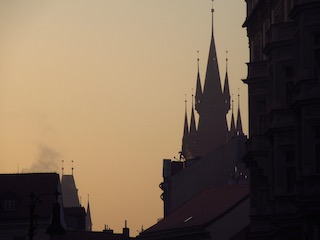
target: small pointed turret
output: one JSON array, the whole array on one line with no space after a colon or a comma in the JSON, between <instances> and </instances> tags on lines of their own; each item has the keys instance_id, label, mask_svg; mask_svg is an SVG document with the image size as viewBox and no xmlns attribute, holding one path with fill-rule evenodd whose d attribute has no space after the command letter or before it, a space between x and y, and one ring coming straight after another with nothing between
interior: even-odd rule
<instances>
[{"instance_id":1,"label":"small pointed turret","mask_svg":"<svg viewBox=\"0 0 320 240\"><path fill-rule=\"evenodd\" d=\"M190 134L195 134L197 130L196 131L196 126L194 112L194 106L193 101L194 95L192 95L192 110L191 114L190 129Z\"/></svg>"},{"instance_id":2,"label":"small pointed turret","mask_svg":"<svg viewBox=\"0 0 320 240\"><path fill-rule=\"evenodd\" d=\"M89 194L88 197L88 201L86 215L85 219L86 223L86 231L92 231L92 222L90 209L89 198Z\"/></svg>"},{"instance_id":3,"label":"small pointed turret","mask_svg":"<svg viewBox=\"0 0 320 240\"><path fill-rule=\"evenodd\" d=\"M199 62L199 58L198 56L197 61L198 68L197 77L196 89L195 100L195 108L198 113L200 113L201 109L200 105L201 105L202 94L202 90L200 77ZM198 53L199 55L199 50Z\"/></svg>"},{"instance_id":4,"label":"small pointed turret","mask_svg":"<svg viewBox=\"0 0 320 240\"><path fill-rule=\"evenodd\" d=\"M223 94L225 102L226 111L226 115L230 109L230 95L228 76L228 55L226 58L226 72L224 86ZM228 54L228 51L226 51L226 54Z\"/></svg>"},{"instance_id":5,"label":"small pointed turret","mask_svg":"<svg viewBox=\"0 0 320 240\"><path fill-rule=\"evenodd\" d=\"M236 135L236 131L234 117L234 113L233 102L234 102L232 98L232 104L231 111L232 109L231 121L229 134L230 138L234 137Z\"/></svg>"},{"instance_id":6,"label":"small pointed turret","mask_svg":"<svg viewBox=\"0 0 320 240\"><path fill-rule=\"evenodd\" d=\"M184 130L183 137L186 137L189 133L188 121L187 116L187 100L185 100L185 115L184 126Z\"/></svg>"},{"instance_id":7,"label":"small pointed turret","mask_svg":"<svg viewBox=\"0 0 320 240\"><path fill-rule=\"evenodd\" d=\"M242 123L241 119L240 108L240 96L238 93L238 109L237 118L236 131L237 135L243 135Z\"/></svg>"}]
</instances>

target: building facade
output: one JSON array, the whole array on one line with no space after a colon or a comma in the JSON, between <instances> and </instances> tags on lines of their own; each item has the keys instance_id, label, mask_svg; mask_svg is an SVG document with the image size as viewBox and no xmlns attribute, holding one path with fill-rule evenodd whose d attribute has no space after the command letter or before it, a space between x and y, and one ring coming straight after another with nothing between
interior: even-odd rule
<instances>
[{"instance_id":1,"label":"building facade","mask_svg":"<svg viewBox=\"0 0 320 240\"><path fill-rule=\"evenodd\" d=\"M243 26L247 28L250 52L250 61L248 65L248 75L244 82L248 84L249 100L249 139L247 143L247 153L244 159L250 170L251 229L250 238L262 240L267 239L320 239L320 233L320 74L320 1L316 0L246 0L247 6L247 16Z\"/></svg>"},{"instance_id":2,"label":"building facade","mask_svg":"<svg viewBox=\"0 0 320 240\"><path fill-rule=\"evenodd\" d=\"M187 105L185 112L181 155L180 160L175 160L165 159L163 162L163 182L159 185L163 192L161 197L164 202L164 221L173 214L184 204L189 201L200 192L206 188L214 189L231 185L245 183L248 179L248 175L242 160L245 153L245 145L246 137L242 130L241 114L238 104L238 109L237 116L234 116L233 107L233 102L230 98L230 94L228 72L226 72L223 84L221 83L214 36L213 8L212 10L212 24L211 35L205 79L202 85L199 70L199 58L198 61L198 71L195 83L196 87L195 95L192 102L190 124L188 120ZM226 115L232 109L230 128L228 125ZM199 114L197 122L195 114Z\"/></svg>"}]
</instances>

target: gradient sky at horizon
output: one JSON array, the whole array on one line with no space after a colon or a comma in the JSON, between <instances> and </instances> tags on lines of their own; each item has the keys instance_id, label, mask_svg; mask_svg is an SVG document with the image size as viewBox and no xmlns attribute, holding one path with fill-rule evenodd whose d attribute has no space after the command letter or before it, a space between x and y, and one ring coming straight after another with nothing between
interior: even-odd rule
<instances>
[{"instance_id":1,"label":"gradient sky at horizon","mask_svg":"<svg viewBox=\"0 0 320 240\"><path fill-rule=\"evenodd\" d=\"M159 184L162 180L162 159L179 157L183 128L185 94L187 94L188 110L190 115L192 89L195 89L197 69L197 51L199 51L201 80L203 84L208 54L211 32L211 0L205 0L38 0L1 0L0 5L0 160L1 173L11 173L37 171L61 171L61 159L65 161L65 174L71 174L71 161L74 160L74 175L83 206L87 204L87 195L90 194L91 213L94 230L102 231L105 224L119 233L127 220L133 236L137 234L142 225L146 228L156 223L157 219L162 217L162 205ZM221 80L224 80L226 51L229 59L228 69L230 89L235 99L234 106L237 111L237 96L239 88L243 127L248 134L247 86L240 81L247 77L248 45L246 30L241 27L245 19L245 1L233 0L214 0L214 29Z\"/></svg>"}]
</instances>

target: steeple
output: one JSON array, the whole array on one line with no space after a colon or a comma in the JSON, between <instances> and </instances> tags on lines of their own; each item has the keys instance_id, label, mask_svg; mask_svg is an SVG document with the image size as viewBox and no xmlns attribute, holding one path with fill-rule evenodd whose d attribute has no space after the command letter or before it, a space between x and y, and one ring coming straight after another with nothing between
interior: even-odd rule
<instances>
[{"instance_id":1,"label":"steeple","mask_svg":"<svg viewBox=\"0 0 320 240\"><path fill-rule=\"evenodd\" d=\"M200 105L201 105L202 94L202 90L200 77L199 62L199 55L197 58L197 64L198 68L197 77L196 87L195 100L195 108L198 113L200 113L201 109ZM199 51L196 52L199 54Z\"/></svg>"},{"instance_id":2,"label":"steeple","mask_svg":"<svg viewBox=\"0 0 320 240\"><path fill-rule=\"evenodd\" d=\"M198 132L199 145L200 151L199 149L200 156L204 156L213 150L220 145L225 143L228 133L228 128L226 118L226 108L225 99L222 91L220 77L218 62L215 44L214 35L214 25L213 16L214 10L212 7L211 11L212 17L212 26L211 39L208 58L206 73L203 90L201 98L201 105L200 112L197 107L199 115L199 120L197 132Z\"/></svg>"},{"instance_id":3,"label":"steeple","mask_svg":"<svg viewBox=\"0 0 320 240\"><path fill-rule=\"evenodd\" d=\"M221 92L222 94L221 88L220 77L218 63L215 44L214 35L214 20L213 15L214 11L213 6L211 10L212 14L212 29L211 40L208 59L206 74L204 87L203 91L204 97L208 98L213 102L219 100L221 101Z\"/></svg>"},{"instance_id":4,"label":"steeple","mask_svg":"<svg viewBox=\"0 0 320 240\"><path fill-rule=\"evenodd\" d=\"M240 108L240 96L238 92L238 109L237 118L236 131L237 135L243 135L242 123L241 119Z\"/></svg>"},{"instance_id":5,"label":"steeple","mask_svg":"<svg viewBox=\"0 0 320 240\"><path fill-rule=\"evenodd\" d=\"M190 134L196 134L196 126L194 112L194 107L193 100L194 96L192 93L192 110L191 114L190 129Z\"/></svg>"},{"instance_id":6,"label":"steeple","mask_svg":"<svg viewBox=\"0 0 320 240\"><path fill-rule=\"evenodd\" d=\"M185 117L183 142L182 147L182 152L187 160L200 158L207 155L220 145L224 144L228 137L228 127L226 119L226 115L230 108L230 98L228 78L226 80L224 92L222 91L219 70L216 50L214 38L213 17L214 11L212 7L211 11L212 17L212 29L208 60L206 71L205 80L202 88L200 79L199 56L198 56L197 61L198 67L196 88L195 95L195 106L192 104L190 128L188 130L188 124L187 117ZM199 115L198 125L196 127L194 112L194 108ZM226 107L226 101L229 105Z\"/></svg>"},{"instance_id":7,"label":"steeple","mask_svg":"<svg viewBox=\"0 0 320 240\"><path fill-rule=\"evenodd\" d=\"M227 114L230 109L230 95L228 79L228 55L227 57L228 51L226 51L226 70L224 86L223 94L225 103L226 111Z\"/></svg>"},{"instance_id":8,"label":"steeple","mask_svg":"<svg viewBox=\"0 0 320 240\"><path fill-rule=\"evenodd\" d=\"M89 194L88 197L88 201L86 215L85 219L86 223L86 231L92 231L92 222L90 209L89 198Z\"/></svg>"},{"instance_id":9,"label":"steeple","mask_svg":"<svg viewBox=\"0 0 320 240\"><path fill-rule=\"evenodd\" d=\"M189 132L188 122L187 115L187 100L185 100L185 116L184 125L184 129L183 138L187 136Z\"/></svg>"},{"instance_id":10,"label":"steeple","mask_svg":"<svg viewBox=\"0 0 320 240\"><path fill-rule=\"evenodd\" d=\"M231 111L232 109L231 119L231 123L230 127L229 136L231 137L235 136L236 132L234 117L234 110L233 105L234 101L232 98L232 104Z\"/></svg>"}]
</instances>

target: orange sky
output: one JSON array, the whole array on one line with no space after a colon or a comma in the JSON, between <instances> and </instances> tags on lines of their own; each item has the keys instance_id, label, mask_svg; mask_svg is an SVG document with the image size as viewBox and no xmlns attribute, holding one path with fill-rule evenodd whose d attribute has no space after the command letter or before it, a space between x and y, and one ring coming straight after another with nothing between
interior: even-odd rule
<instances>
[{"instance_id":1,"label":"orange sky","mask_svg":"<svg viewBox=\"0 0 320 240\"><path fill-rule=\"evenodd\" d=\"M74 174L83 205L87 205L87 197L89 193L94 230L102 230L105 224L120 232L126 219L134 237L143 226L149 227L162 217L162 205L159 184L162 180L162 159L177 157L181 147L184 113L184 101L186 93L190 107L192 90L195 86L197 69L196 57L199 49L201 77L204 81L211 31L211 0L205 0L37 0L1 0L0 6L0 145L1 173L10 173L36 171L61 171L61 160L65 159L65 173L71 174L71 160L74 160ZM225 74L225 51L229 50L229 80L231 91L235 96L240 88L243 129L247 134L247 87L240 81L247 76L248 42L245 30L241 26L245 18L245 1L233 0L215 0L214 27L221 79Z\"/></svg>"}]
</instances>

